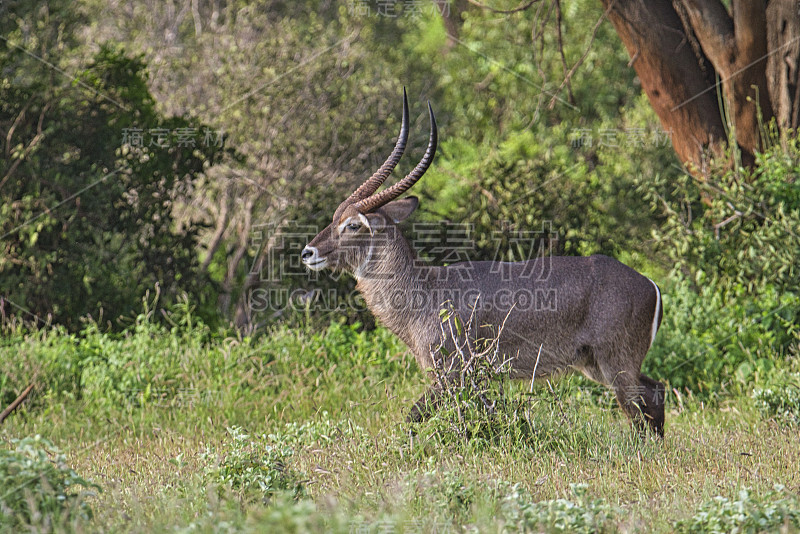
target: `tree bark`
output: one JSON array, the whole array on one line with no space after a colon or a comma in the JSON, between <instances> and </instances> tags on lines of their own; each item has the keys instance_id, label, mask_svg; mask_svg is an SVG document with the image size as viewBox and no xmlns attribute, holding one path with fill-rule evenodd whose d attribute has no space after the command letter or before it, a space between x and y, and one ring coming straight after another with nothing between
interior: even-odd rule
<instances>
[{"instance_id":1,"label":"tree bark","mask_svg":"<svg viewBox=\"0 0 800 534\"><path fill-rule=\"evenodd\" d=\"M767 48L771 52L767 59L767 80L769 92L778 125L782 129L797 129L800 124L800 7L796 0L770 0L766 9Z\"/></svg>"},{"instance_id":2,"label":"tree bark","mask_svg":"<svg viewBox=\"0 0 800 534\"><path fill-rule=\"evenodd\" d=\"M770 100L766 74L767 58L767 26L766 5L764 0L733 0L730 15L719 0L681 0L693 29L704 51L722 78L725 110L736 141L741 152L742 162L746 167L754 164L754 153L762 148L760 126L771 120L774 115Z\"/></svg>"},{"instance_id":3,"label":"tree bark","mask_svg":"<svg viewBox=\"0 0 800 534\"><path fill-rule=\"evenodd\" d=\"M681 161L685 162L695 174L705 175L708 169L706 159L708 151L718 153L726 139L725 129L718 109L714 70L700 49L691 47L692 34L688 36L680 17L669 0L602 0L611 21L628 52L641 84L665 131L670 132L673 145Z\"/></svg>"}]
</instances>

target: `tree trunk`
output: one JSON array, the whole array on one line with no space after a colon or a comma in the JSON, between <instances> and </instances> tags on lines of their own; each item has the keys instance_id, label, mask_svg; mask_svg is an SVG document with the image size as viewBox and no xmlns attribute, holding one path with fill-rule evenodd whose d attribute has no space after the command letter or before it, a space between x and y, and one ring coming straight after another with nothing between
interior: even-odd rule
<instances>
[{"instance_id":1,"label":"tree trunk","mask_svg":"<svg viewBox=\"0 0 800 534\"><path fill-rule=\"evenodd\" d=\"M753 165L755 151L762 149L760 126L773 118L774 114L770 100L766 74L767 58L767 29L766 5L764 0L733 0L730 14L718 0L681 0L689 21L704 51L722 78L725 111L742 156L742 163L747 166Z\"/></svg>"},{"instance_id":2,"label":"tree trunk","mask_svg":"<svg viewBox=\"0 0 800 534\"><path fill-rule=\"evenodd\" d=\"M778 125L782 129L797 129L800 124L800 9L796 0L771 0L766 9L767 23L767 48L771 52L767 59L767 80L770 96Z\"/></svg>"},{"instance_id":3,"label":"tree trunk","mask_svg":"<svg viewBox=\"0 0 800 534\"><path fill-rule=\"evenodd\" d=\"M680 159L696 173L702 175L707 172L706 157L708 150L717 153L726 139L725 129L718 108L717 95L714 89L716 72L700 48L692 46L693 36L686 34L681 18L668 0L602 0L609 17L631 58L631 63L665 131L670 132L673 145Z\"/></svg>"},{"instance_id":4,"label":"tree trunk","mask_svg":"<svg viewBox=\"0 0 800 534\"><path fill-rule=\"evenodd\" d=\"M718 153L727 139L726 130L737 143L743 166L753 166L755 152L764 149L763 130L775 116L779 130L796 129L800 123L800 84L797 79L800 68L800 10L796 0L732 0L730 11L718 0L661 0L642 2L631 0L602 0L605 7L612 6L610 18L632 58L632 63L655 110L665 127L673 129L673 144L681 160L702 168L702 154L697 151L698 145ZM685 51L689 42L694 50L694 59ZM722 87L722 98L718 101L718 84ZM660 101L666 94L666 105ZM648 56L641 62L641 54Z\"/></svg>"}]
</instances>

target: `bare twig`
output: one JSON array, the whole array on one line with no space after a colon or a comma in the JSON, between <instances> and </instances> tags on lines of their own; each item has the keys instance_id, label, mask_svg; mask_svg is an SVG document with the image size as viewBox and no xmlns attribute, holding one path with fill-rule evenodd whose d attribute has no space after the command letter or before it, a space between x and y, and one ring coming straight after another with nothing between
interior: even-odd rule
<instances>
[{"instance_id":1,"label":"bare twig","mask_svg":"<svg viewBox=\"0 0 800 534\"><path fill-rule=\"evenodd\" d=\"M715 238L718 242L720 235L720 229L722 228L731 222L743 216L743 212L734 209L734 214L730 216L724 220L718 223L713 225L715 236Z\"/></svg>"},{"instance_id":2,"label":"bare twig","mask_svg":"<svg viewBox=\"0 0 800 534\"><path fill-rule=\"evenodd\" d=\"M27 159L30 154L42 140L45 135L42 128L45 114L49 109L52 104L48 103L41 110L37 125L37 134L32 138L27 147L23 150L22 154L15 158L5 175L0 182L0 187L1 189L14 173L21 163ZM7 137L10 141L11 130Z\"/></svg>"},{"instance_id":3,"label":"bare twig","mask_svg":"<svg viewBox=\"0 0 800 534\"><path fill-rule=\"evenodd\" d=\"M562 65L564 79L567 80L566 86L568 93L568 98L570 103L575 104L575 99L572 91L571 84L568 78L568 69L564 49L562 30L562 13L560 4L560 0L554 0L556 15L556 24L558 48Z\"/></svg>"},{"instance_id":4,"label":"bare twig","mask_svg":"<svg viewBox=\"0 0 800 534\"><path fill-rule=\"evenodd\" d=\"M548 105L551 110L554 106L558 95L565 86L569 84L572 77L585 60L590 50L598 32L599 28L614 6L615 2L612 2L600 17L594 27L588 44L581 58L577 61L566 75L559 86L555 91Z\"/></svg>"},{"instance_id":5,"label":"bare twig","mask_svg":"<svg viewBox=\"0 0 800 534\"><path fill-rule=\"evenodd\" d=\"M533 391L533 387L536 374L536 369L537 371L539 361L543 346L543 344L540 344L540 348L539 348L531 379L529 391L531 394Z\"/></svg>"},{"instance_id":6,"label":"bare twig","mask_svg":"<svg viewBox=\"0 0 800 534\"><path fill-rule=\"evenodd\" d=\"M502 392L498 395L492 392L492 384L508 369L513 357L503 359L500 354L499 341L508 319L514 307L509 310L496 333L486 339L478 339L475 329L477 301L472 307L468 321L463 325L451 302L442 317L440 328L442 343L431 355L433 359L433 373L440 393L449 399L456 419L449 423L453 433L465 438L470 431L464 428L465 418L469 415L468 411L472 405L491 417L498 413L498 403L503 404ZM450 344L449 354L443 349Z\"/></svg>"}]
</instances>

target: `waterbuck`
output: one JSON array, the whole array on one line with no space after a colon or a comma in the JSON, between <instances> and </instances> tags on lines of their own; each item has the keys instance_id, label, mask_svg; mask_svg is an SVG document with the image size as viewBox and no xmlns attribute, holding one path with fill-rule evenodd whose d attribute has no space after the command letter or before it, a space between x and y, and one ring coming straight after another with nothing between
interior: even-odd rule
<instances>
[{"instance_id":1,"label":"waterbuck","mask_svg":"<svg viewBox=\"0 0 800 534\"><path fill-rule=\"evenodd\" d=\"M332 222L311 241L301 253L302 262L312 271L327 268L352 273L370 311L408 345L421 368L431 370L439 353L452 349L453 340L443 339L441 311L445 304L459 317L475 316L471 323L501 336L497 340L500 352L508 358L512 378L533 380L573 368L613 389L623 410L642 434L648 427L659 437L663 435L664 413L664 385L640 373L641 364L654 340L662 317L661 293L654 282L625 265L607 256L573 257L541 257L523 262L463 262L442 267L420 264L409 242L401 234L397 226L419 206L417 197L398 198L421 178L434 158L438 137L434 114L428 102L431 127L429 143L423 158L406 177L379 193L375 192L391 173L404 151L408 136L408 102L404 91L401 131L393 151L385 163L335 210ZM433 386L412 408L409 420L422 420L441 398L439 387Z\"/></svg>"}]
</instances>

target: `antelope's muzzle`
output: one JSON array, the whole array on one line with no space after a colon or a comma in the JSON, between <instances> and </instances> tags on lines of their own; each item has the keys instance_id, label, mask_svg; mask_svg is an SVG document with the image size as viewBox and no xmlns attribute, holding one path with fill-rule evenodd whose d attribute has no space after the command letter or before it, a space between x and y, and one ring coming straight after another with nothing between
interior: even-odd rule
<instances>
[{"instance_id":1,"label":"antelope's muzzle","mask_svg":"<svg viewBox=\"0 0 800 534\"><path fill-rule=\"evenodd\" d=\"M328 262L327 258L321 257L320 258L318 250L316 247L306 246L301 253L301 260L306 267L312 270L317 271L325 268Z\"/></svg>"}]
</instances>

